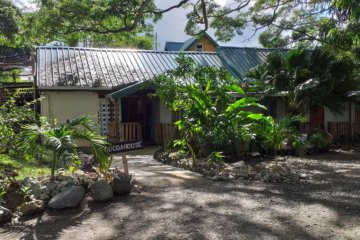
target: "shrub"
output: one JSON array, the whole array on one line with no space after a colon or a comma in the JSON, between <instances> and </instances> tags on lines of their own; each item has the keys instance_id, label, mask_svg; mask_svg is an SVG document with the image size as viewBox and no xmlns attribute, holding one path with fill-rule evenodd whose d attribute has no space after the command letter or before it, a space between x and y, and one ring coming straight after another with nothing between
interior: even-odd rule
<instances>
[{"instance_id":1,"label":"shrub","mask_svg":"<svg viewBox=\"0 0 360 240\"><path fill-rule=\"evenodd\" d=\"M54 180L54 173L59 161L69 161L75 163L78 158L79 151L78 150L78 146L76 141L83 141L88 142L93 153L100 166L100 170L106 172L110 166L110 161L107 149L107 143L103 137L96 133L92 120L86 116L81 116L65 123L58 125L50 124L43 118L41 126L33 125L28 125L24 127L25 130L22 135L22 141L27 144L22 145L25 153L28 157L35 156L35 152L37 152L39 148L45 148L52 152L52 159L51 176ZM40 140L42 144L38 144Z\"/></svg>"}]
</instances>

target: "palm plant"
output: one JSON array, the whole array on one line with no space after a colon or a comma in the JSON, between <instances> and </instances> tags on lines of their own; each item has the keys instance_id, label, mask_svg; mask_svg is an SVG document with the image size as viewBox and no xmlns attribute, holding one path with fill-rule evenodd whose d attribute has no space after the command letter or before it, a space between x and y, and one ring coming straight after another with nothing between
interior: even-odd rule
<instances>
[{"instance_id":1,"label":"palm plant","mask_svg":"<svg viewBox=\"0 0 360 240\"><path fill-rule=\"evenodd\" d=\"M359 78L353 71L357 69L354 61L347 57L338 58L331 52L323 48L317 48L311 51L299 49L290 50L285 54L278 52L270 54L264 64L258 66L250 71L247 75L249 78L254 79L253 83L259 92L277 94L283 98L286 105L286 112L290 115L304 115L311 109L325 106L331 111L335 113L341 113L344 109L343 102L349 100L348 93L357 89L359 85Z\"/></svg>"},{"instance_id":2,"label":"palm plant","mask_svg":"<svg viewBox=\"0 0 360 240\"><path fill-rule=\"evenodd\" d=\"M271 117L267 117L261 124L254 129L258 135L261 139L261 141L265 146L273 151L275 161L275 165L277 165L277 157L280 150L282 146L289 145L294 148L298 150L303 155L307 145L306 141L303 140L298 132L296 125L304 119L299 116L287 116L279 120L276 120Z\"/></svg>"},{"instance_id":3,"label":"palm plant","mask_svg":"<svg viewBox=\"0 0 360 240\"><path fill-rule=\"evenodd\" d=\"M27 154L33 155L39 147L43 147L51 151L52 153L51 179L54 180L54 173L60 159L67 159L74 160L78 155L78 142L86 142L90 144L90 147L95 157L99 163L100 170L104 171L108 170L110 162L107 150L107 143L104 138L95 132L93 121L87 116L81 116L60 125L50 124L47 121L43 120L41 126L34 125L26 125L22 134L22 141L24 144L24 152Z\"/></svg>"}]
</instances>

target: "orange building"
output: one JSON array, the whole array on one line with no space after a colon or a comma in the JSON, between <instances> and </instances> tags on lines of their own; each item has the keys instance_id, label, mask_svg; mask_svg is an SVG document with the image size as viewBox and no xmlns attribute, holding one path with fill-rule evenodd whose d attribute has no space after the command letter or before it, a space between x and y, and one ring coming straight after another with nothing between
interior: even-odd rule
<instances>
[{"instance_id":1,"label":"orange building","mask_svg":"<svg viewBox=\"0 0 360 240\"><path fill-rule=\"evenodd\" d=\"M218 45L206 32L202 36L198 37L193 37L188 40L184 42L173 42L167 41L165 45L165 51L188 51L209 52L216 52L216 47L217 49Z\"/></svg>"}]
</instances>

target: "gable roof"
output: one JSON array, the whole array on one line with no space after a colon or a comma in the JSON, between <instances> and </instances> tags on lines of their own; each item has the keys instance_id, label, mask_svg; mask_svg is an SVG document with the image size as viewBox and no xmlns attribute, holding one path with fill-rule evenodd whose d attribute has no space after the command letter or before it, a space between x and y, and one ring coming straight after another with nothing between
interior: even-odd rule
<instances>
[{"instance_id":1,"label":"gable roof","mask_svg":"<svg viewBox=\"0 0 360 240\"><path fill-rule=\"evenodd\" d=\"M246 80L245 74L251 69L265 62L268 55L274 52L279 51L284 53L288 51L288 49L280 49L272 48L274 49L266 48L259 48L237 47L218 47L217 52L219 56L230 72L237 77L242 80Z\"/></svg>"},{"instance_id":2,"label":"gable roof","mask_svg":"<svg viewBox=\"0 0 360 240\"><path fill-rule=\"evenodd\" d=\"M168 51L179 51L182 46L185 43L181 42L168 42L168 40L165 44L165 49L163 50Z\"/></svg>"},{"instance_id":3,"label":"gable roof","mask_svg":"<svg viewBox=\"0 0 360 240\"><path fill-rule=\"evenodd\" d=\"M121 49L72 48L68 47L60 47L42 46L36 48L37 55L36 74L36 84L39 89L51 88L72 89L92 89L96 88L111 89L149 80L155 76L177 67L176 59L180 53L193 59L201 65L216 66L221 67L223 64L216 53L198 52L167 52Z\"/></svg>"},{"instance_id":4,"label":"gable roof","mask_svg":"<svg viewBox=\"0 0 360 240\"><path fill-rule=\"evenodd\" d=\"M184 42L184 43L180 49L178 50L181 51L186 51L190 49L197 41L203 37L207 38L215 47L217 47L219 46L216 41L213 40L210 36L210 35L205 32L204 33L202 36L199 36L193 37Z\"/></svg>"}]
</instances>

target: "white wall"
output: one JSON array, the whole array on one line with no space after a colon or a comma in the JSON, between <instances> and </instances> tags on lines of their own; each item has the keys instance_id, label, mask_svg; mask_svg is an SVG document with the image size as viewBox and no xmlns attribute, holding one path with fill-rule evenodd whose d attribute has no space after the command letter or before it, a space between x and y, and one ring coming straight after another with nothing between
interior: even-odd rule
<instances>
[{"instance_id":1,"label":"white wall","mask_svg":"<svg viewBox=\"0 0 360 240\"><path fill-rule=\"evenodd\" d=\"M285 108L286 109L284 100L283 99L278 97L277 99L276 97L276 118L279 119L283 118L286 114Z\"/></svg>"},{"instance_id":2,"label":"white wall","mask_svg":"<svg viewBox=\"0 0 360 240\"><path fill-rule=\"evenodd\" d=\"M48 91L42 93L41 96L43 98L41 102L41 114L46 117L50 119L56 118L59 123L66 122L64 121L78 117L82 115L88 115L92 118L95 123L98 123L98 115L100 104L97 92L89 91Z\"/></svg>"},{"instance_id":3,"label":"white wall","mask_svg":"<svg viewBox=\"0 0 360 240\"><path fill-rule=\"evenodd\" d=\"M160 116L160 120L159 118L160 123L172 123L172 111L165 106L165 105L160 102L159 110Z\"/></svg>"},{"instance_id":4,"label":"white wall","mask_svg":"<svg viewBox=\"0 0 360 240\"><path fill-rule=\"evenodd\" d=\"M327 132L328 128L328 122L349 122L349 103L344 103L343 105L345 109L343 113L339 115L336 115L332 113L331 112L329 109L325 108L324 116L325 122L325 129ZM354 124L355 120L355 105L353 102L351 105L351 120Z\"/></svg>"}]
</instances>

